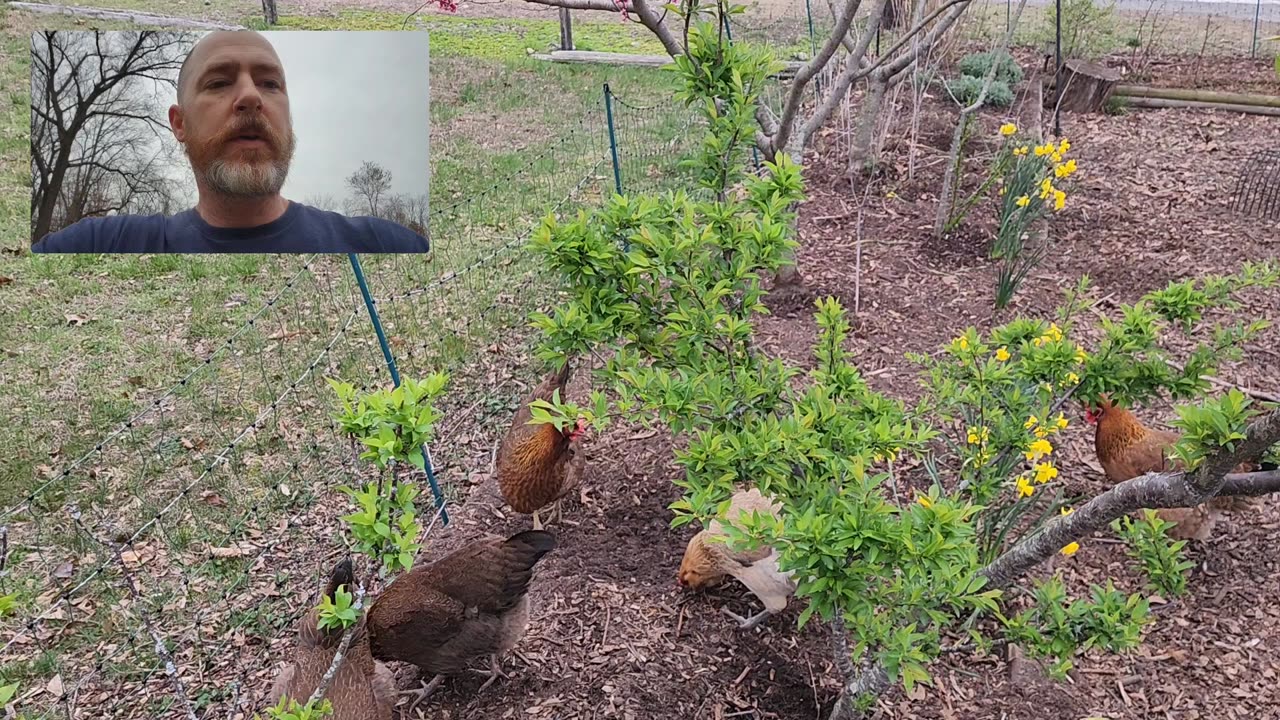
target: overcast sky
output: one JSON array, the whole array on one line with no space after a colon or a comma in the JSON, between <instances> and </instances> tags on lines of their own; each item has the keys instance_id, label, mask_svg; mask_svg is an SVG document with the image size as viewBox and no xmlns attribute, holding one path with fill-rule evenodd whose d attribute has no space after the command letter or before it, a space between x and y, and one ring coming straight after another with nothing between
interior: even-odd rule
<instances>
[{"instance_id":1,"label":"overcast sky","mask_svg":"<svg viewBox=\"0 0 1280 720\"><path fill-rule=\"evenodd\" d=\"M282 195L300 201L316 195L328 195L339 201L351 194L344 180L366 160L374 161L392 172L392 194L421 195L429 193L429 45L427 32L385 31L269 31L260 33L273 45L284 67L294 128L298 143ZM174 176L189 187L189 197L196 198L194 178L171 133L162 133L162 140L174 148L180 161ZM167 108L175 99L173 89L164 86L157 98L157 113L167 127Z\"/></svg>"}]
</instances>

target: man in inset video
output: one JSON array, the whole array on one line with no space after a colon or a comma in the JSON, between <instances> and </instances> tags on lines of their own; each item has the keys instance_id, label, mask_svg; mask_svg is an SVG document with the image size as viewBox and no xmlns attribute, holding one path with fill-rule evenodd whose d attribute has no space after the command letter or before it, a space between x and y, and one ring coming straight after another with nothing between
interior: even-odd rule
<instances>
[{"instance_id":1,"label":"man in inset video","mask_svg":"<svg viewBox=\"0 0 1280 720\"><path fill-rule=\"evenodd\" d=\"M85 218L42 239L31 248L36 253L426 253L430 245L425 237L397 223L374 217L348 217L291 201L280 195L296 146L283 67L272 45L260 34L249 31L223 31L210 33L196 43L179 69L176 104L169 108L170 127L191 163L200 196L195 208L172 215L125 215Z\"/></svg>"}]
</instances>

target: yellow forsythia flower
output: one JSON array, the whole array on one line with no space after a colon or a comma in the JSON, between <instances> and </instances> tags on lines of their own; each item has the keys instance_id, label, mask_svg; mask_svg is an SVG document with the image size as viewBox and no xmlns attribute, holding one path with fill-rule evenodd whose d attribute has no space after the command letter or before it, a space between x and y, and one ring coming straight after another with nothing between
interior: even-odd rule
<instances>
[{"instance_id":1,"label":"yellow forsythia flower","mask_svg":"<svg viewBox=\"0 0 1280 720\"><path fill-rule=\"evenodd\" d=\"M1034 435L1038 438L1042 439L1048 437L1049 431L1043 427L1037 427L1034 431Z\"/></svg>"},{"instance_id":2,"label":"yellow forsythia flower","mask_svg":"<svg viewBox=\"0 0 1280 720\"><path fill-rule=\"evenodd\" d=\"M1006 347L1002 346L996 351L995 356L998 361L1004 362L1009 360L1011 356Z\"/></svg>"},{"instance_id":3,"label":"yellow forsythia flower","mask_svg":"<svg viewBox=\"0 0 1280 720\"><path fill-rule=\"evenodd\" d=\"M1075 353L1074 358L1076 363L1080 364L1084 363L1087 358L1087 355L1084 349L1081 345L1077 344L1075 349Z\"/></svg>"},{"instance_id":4,"label":"yellow forsythia flower","mask_svg":"<svg viewBox=\"0 0 1280 720\"><path fill-rule=\"evenodd\" d=\"M1065 379L1067 384L1074 385L1080 383L1080 378L1076 373L1072 372L1073 373L1068 373Z\"/></svg>"},{"instance_id":5,"label":"yellow forsythia flower","mask_svg":"<svg viewBox=\"0 0 1280 720\"><path fill-rule=\"evenodd\" d=\"M926 496L920 495L922 496L918 496L918 501L922 506L926 508L930 508L933 506L933 502Z\"/></svg>"},{"instance_id":6,"label":"yellow forsythia flower","mask_svg":"<svg viewBox=\"0 0 1280 720\"><path fill-rule=\"evenodd\" d=\"M1029 417L1029 418L1024 424L1024 428L1031 429L1038 421L1035 415Z\"/></svg>"},{"instance_id":7,"label":"yellow forsythia flower","mask_svg":"<svg viewBox=\"0 0 1280 720\"><path fill-rule=\"evenodd\" d=\"M968 432L968 442L971 444L976 444L985 443L989 438L989 428L983 426L976 428L970 428Z\"/></svg>"},{"instance_id":8,"label":"yellow forsythia flower","mask_svg":"<svg viewBox=\"0 0 1280 720\"><path fill-rule=\"evenodd\" d=\"M1069 422L1066 418L1064 413L1060 413L1055 423L1058 429L1065 429L1069 426Z\"/></svg>"},{"instance_id":9,"label":"yellow forsythia flower","mask_svg":"<svg viewBox=\"0 0 1280 720\"><path fill-rule=\"evenodd\" d=\"M1009 136L1015 134L1017 130L1017 126L1012 123L1006 123L1001 126L999 130L1000 134L1004 136Z\"/></svg>"},{"instance_id":10,"label":"yellow forsythia flower","mask_svg":"<svg viewBox=\"0 0 1280 720\"><path fill-rule=\"evenodd\" d=\"M1046 335L1050 340L1057 341L1062 339L1062 333L1059 327L1055 323L1051 323Z\"/></svg>"},{"instance_id":11,"label":"yellow forsythia flower","mask_svg":"<svg viewBox=\"0 0 1280 720\"><path fill-rule=\"evenodd\" d=\"M967 336L961 336L957 338L957 342L961 350L968 351L969 347Z\"/></svg>"}]
</instances>

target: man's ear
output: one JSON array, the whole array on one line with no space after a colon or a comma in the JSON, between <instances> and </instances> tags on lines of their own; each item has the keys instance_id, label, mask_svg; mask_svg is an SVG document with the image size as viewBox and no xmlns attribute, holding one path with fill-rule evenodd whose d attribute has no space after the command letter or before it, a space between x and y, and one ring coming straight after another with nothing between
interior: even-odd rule
<instances>
[{"instance_id":1,"label":"man's ear","mask_svg":"<svg viewBox=\"0 0 1280 720\"><path fill-rule=\"evenodd\" d=\"M170 106L168 113L170 125L176 139L180 142L185 142L185 131L184 120L180 106L175 104Z\"/></svg>"}]
</instances>

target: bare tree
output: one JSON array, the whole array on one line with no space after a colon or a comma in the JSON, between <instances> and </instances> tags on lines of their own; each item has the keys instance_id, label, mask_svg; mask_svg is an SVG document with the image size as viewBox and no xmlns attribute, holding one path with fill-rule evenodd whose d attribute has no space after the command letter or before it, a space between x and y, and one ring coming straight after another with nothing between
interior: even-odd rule
<instances>
[{"instance_id":1,"label":"bare tree","mask_svg":"<svg viewBox=\"0 0 1280 720\"><path fill-rule=\"evenodd\" d=\"M303 203L312 207L333 212L343 212L343 207L341 202L329 194L314 194L303 199Z\"/></svg>"},{"instance_id":2,"label":"bare tree","mask_svg":"<svg viewBox=\"0 0 1280 720\"><path fill-rule=\"evenodd\" d=\"M381 217L400 224L420 234L426 235L428 226L428 204L426 195L414 196L399 194L388 197L382 209Z\"/></svg>"},{"instance_id":3,"label":"bare tree","mask_svg":"<svg viewBox=\"0 0 1280 720\"><path fill-rule=\"evenodd\" d=\"M862 0L838 0L834 9L835 25L813 58L801 66L785 91L782 111L777 115L762 102L757 108L756 116L760 126L756 139L757 146L768 158L785 151L797 163L802 162L803 152L844 100L853 84L865 80L868 84L868 92L859 119L859 129L855 134L864 153L869 146L885 92L910 75L918 59L950 31L972 0L945 0L897 37L894 43L873 59L869 52L884 19L889 0L873 0L867 23L860 28L853 25L854 17L863 6ZM671 57L685 54L683 39L666 22L666 13L657 11L645 0L602 0L524 0L530 3L581 10L618 12L621 7L654 34ZM821 101L805 109L806 87L835 60L839 71L829 71L833 78L823 89ZM682 0L687 9L692 0Z\"/></svg>"},{"instance_id":4,"label":"bare tree","mask_svg":"<svg viewBox=\"0 0 1280 720\"><path fill-rule=\"evenodd\" d=\"M195 36L185 32L147 31L113 33L43 31L32 36L31 144L33 187L31 210L33 242L51 231L57 215L73 222L81 217L126 209L135 198L165 193L169 184L152 142L170 129L159 118L144 90L155 85L175 87L177 71ZM60 201L74 200L76 205L59 208Z\"/></svg>"},{"instance_id":5,"label":"bare tree","mask_svg":"<svg viewBox=\"0 0 1280 720\"><path fill-rule=\"evenodd\" d=\"M346 180L348 185L367 209L368 215L379 216L379 200L390 189L392 176L390 171L371 161L366 161Z\"/></svg>"}]
</instances>

